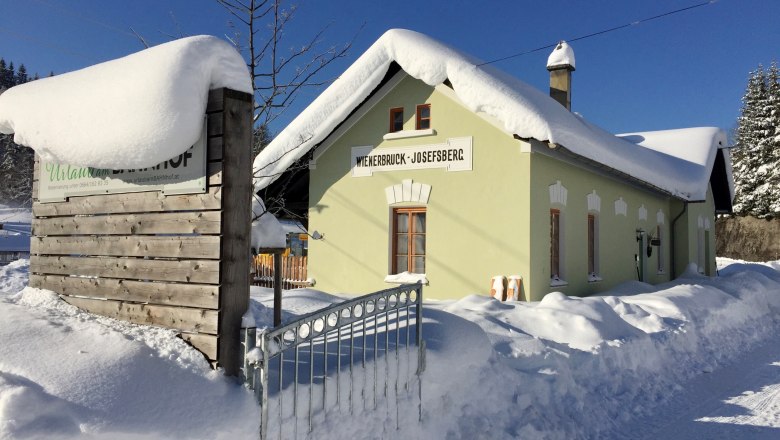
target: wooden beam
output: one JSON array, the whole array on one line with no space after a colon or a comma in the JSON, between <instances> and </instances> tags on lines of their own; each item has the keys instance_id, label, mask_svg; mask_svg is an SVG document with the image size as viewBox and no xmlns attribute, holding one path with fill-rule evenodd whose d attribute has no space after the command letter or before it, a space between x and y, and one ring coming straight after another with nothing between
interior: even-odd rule
<instances>
[{"instance_id":1,"label":"wooden beam","mask_svg":"<svg viewBox=\"0 0 780 440\"><path fill-rule=\"evenodd\" d=\"M37 236L78 235L121 235L144 234L220 234L221 216L220 211L202 211L200 212L184 212L164 213L91 216L41 218L32 219L32 233Z\"/></svg>"},{"instance_id":2,"label":"wooden beam","mask_svg":"<svg viewBox=\"0 0 780 440\"><path fill-rule=\"evenodd\" d=\"M180 306L213 309L218 309L218 286L214 285L186 283L152 282L116 279L73 277L58 275L42 275L30 274L29 279L29 286L50 290L64 295L147 303L161 305L176 305Z\"/></svg>"},{"instance_id":3,"label":"wooden beam","mask_svg":"<svg viewBox=\"0 0 780 440\"><path fill-rule=\"evenodd\" d=\"M178 329L190 332L198 332L215 334L217 330L218 312L213 310L206 310L191 308L159 306L108 300L101 300L64 296L60 297L67 302L89 312L138 324L159 326Z\"/></svg>"},{"instance_id":4,"label":"wooden beam","mask_svg":"<svg viewBox=\"0 0 780 440\"><path fill-rule=\"evenodd\" d=\"M273 255L274 259L274 326L277 327L281 325L282 315L282 279L283 281L282 272L283 272L282 265L282 252L277 252Z\"/></svg>"},{"instance_id":5,"label":"wooden beam","mask_svg":"<svg viewBox=\"0 0 780 440\"><path fill-rule=\"evenodd\" d=\"M217 359L217 352L218 336L200 333L181 333L179 336L205 355L211 362Z\"/></svg>"},{"instance_id":6,"label":"wooden beam","mask_svg":"<svg viewBox=\"0 0 780 440\"><path fill-rule=\"evenodd\" d=\"M71 197L65 202L43 203L37 203L33 205L33 213L35 217L45 217L73 215L108 214L123 213L141 213L175 211L187 211L216 210L221 208L221 187L213 187L203 194L175 195L163 196L156 191L115 195L99 195Z\"/></svg>"},{"instance_id":7,"label":"wooden beam","mask_svg":"<svg viewBox=\"0 0 780 440\"><path fill-rule=\"evenodd\" d=\"M218 364L223 368L226 375L237 376L240 372L240 336L242 316L248 308L250 279L249 268L251 234L250 229L252 184L251 161L252 131L252 95L231 90L223 89L224 110L222 114L223 128L222 227L220 282L220 313L218 351Z\"/></svg>"},{"instance_id":8,"label":"wooden beam","mask_svg":"<svg viewBox=\"0 0 780 440\"><path fill-rule=\"evenodd\" d=\"M219 262L212 260L163 260L132 258L100 257L38 256L31 255L30 272L37 274L70 275L139 280L187 282L207 284L219 284Z\"/></svg>"},{"instance_id":9,"label":"wooden beam","mask_svg":"<svg viewBox=\"0 0 780 440\"><path fill-rule=\"evenodd\" d=\"M42 255L122 256L131 257L151 257L191 259L216 259L220 258L219 249L220 237L211 235L205 236L152 236L134 235L132 236L92 236L88 238L76 236L31 237L30 250L31 254Z\"/></svg>"}]
</instances>

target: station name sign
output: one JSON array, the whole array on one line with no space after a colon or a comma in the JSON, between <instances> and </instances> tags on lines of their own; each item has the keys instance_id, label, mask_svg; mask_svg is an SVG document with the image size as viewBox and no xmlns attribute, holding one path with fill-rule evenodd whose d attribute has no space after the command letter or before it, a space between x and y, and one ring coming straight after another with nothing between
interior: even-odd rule
<instances>
[{"instance_id":1,"label":"station name sign","mask_svg":"<svg viewBox=\"0 0 780 440\"><path fill-rule=\"evenodd\" d=\"M406 147L378 149L372 146L353 147L351 153L352 177L358 177L370 176L375 172L383 172L401 170L443 168L447 171L472 171L472 137L462 137L460 138L449 138L446 143Z\"/></svg>"},{"instance_id":2,"label":"station name sign","mask_svg":"<svg viewBox=\"0 0 780 440\"><path fill-rule=\"evenodd\" d=\"M115 170L78 166L41 161L39 168L38 201L43 203L65 201L68 197L75 196L128 193L150 191L161 191L164 195L205 193L207 184L206 175L206 131L204 122L204 128L198 141L186 151L178 156L151 167L140 169Z\"/></svg>"}]
</instances>

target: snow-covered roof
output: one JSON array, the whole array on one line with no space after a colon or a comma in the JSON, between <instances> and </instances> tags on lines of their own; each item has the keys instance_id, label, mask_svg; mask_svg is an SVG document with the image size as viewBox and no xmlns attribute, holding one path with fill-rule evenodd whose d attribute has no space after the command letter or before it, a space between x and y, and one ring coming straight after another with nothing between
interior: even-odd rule
<instances>
[{"instance_id":1,"label":"snow-covered roof","mask_svg":"<svg viewBox=\"0 0 780 440\"><path fill-rule=\"evenodd\" d=\"M14 142L34 148L43 159L76 165L115 169L149 167L181 154L196 142L201 132L209 90L225 87L252 94L252 87L245 61L230 44L213 36L194 36L159 45L122 58L102 63L80 70L30 82L11 88L0 96L0 132L14 135Z\"/></svg>"},{"instance_id":2,"label":"snow-covered roof","mask_svg":"<svg viewBox=\"0 0 780 440\"><path fill-rule=\"evenodd\" d=\"M571 66L573 70L576 67L575 62L575 58L573 50L565 41L561 41L549 55L546 68L551 69L562 66Z\"/></svg>"},{"instance_id":3,"label":"snow-covered roof","mask_svg":"<svg viewBox=\"0 0 780 440\"><path fill-rule=\"evenodd\" d=\"M490 65L479 66L480 61L425 35L408 30L394 29L385 33L270 143L255 159L255 189L259 190L269 185L288 167L327 137L381 82L392 62L397 63L407 74L432 86L449 80L457 96L467 108L475 112L482 112L496 118L508 134L558 145L576 155L602 164L685 200L705 200L712 160L698 163L620 138L588 122L565 108L544 93ZM698 151L715 147L711 142L686 147L699 152L690 157L714 157L714 151Z\"/></svg>"},{"instance_id":4,"label":"snow-covered roof","mask_svg":"<svg viewBox=\"0 0 780 440\"><path fill-rule=\"evenodd\" d=\"M619 134L617 137L662 154L668 155L695 165L690 170L699 174L696 179L702 181L709 180L718 149L726 149L728 145L727 133L722 129L715 127L695 127L689 128ZM733 179L729 177L730 193L732 200L734 194ZM727 172L730 171L730 159L727 159ZM730 158L727 152L725 157Z\"/></svg>"}]
</instances>

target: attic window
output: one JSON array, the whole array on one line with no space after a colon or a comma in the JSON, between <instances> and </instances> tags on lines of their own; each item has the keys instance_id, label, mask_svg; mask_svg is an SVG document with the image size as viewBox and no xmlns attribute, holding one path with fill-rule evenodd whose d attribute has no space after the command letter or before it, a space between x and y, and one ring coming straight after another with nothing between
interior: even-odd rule
<instances>
[{"instance_id":1,"label":"attic window","mask_svg":"<svg viewBox=\"0 0 780 440\"><path fill-rule=\"evenodd\" d=\"M398 132L403 130L404 117L403 112L403 106L398 108L394 108L390 109L390 123L389 132L393 133Z\"/></svg>"},{"instance_id":2,"label":"attic window","mask_svg":"<svg viewBox=\"0 0 780 440\"><path fill-rule=\"evenodd\" d=\"M431 128L431 121L430 104L423 104L421 105L417 105L416 110L416 130L422 130Z\"/></svg>"}]
</instances>

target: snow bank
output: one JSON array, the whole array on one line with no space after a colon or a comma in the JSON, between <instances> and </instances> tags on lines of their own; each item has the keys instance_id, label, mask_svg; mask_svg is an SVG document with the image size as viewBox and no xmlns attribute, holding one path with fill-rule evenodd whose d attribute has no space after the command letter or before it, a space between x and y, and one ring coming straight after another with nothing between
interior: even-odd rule
<instances>
[{"instance_id":1,"label":"snow bank","mask_svg":"<svg viewBox=\"0 0 780 440\"><path fill-rule=\"evenodd\" d=\"M215 37L195 36L156 46L131 55L76 71L30 82L11 88L0 96L0 132L14 135L14 142L33 148L45 160L91 167L117 169L149 167L181 154L196 142L201 132L209 90L225 87L252 94L252 87L245 61L231 45Z\"/></svg>"},{"instance_id":2,"label":"snow bank","mask_svg":"<svg viewBox=\"0 0 780 440\"><path fill-rule=\"evenodd\" d=\"M486 296L471 295L461 300L426 304L423 334L427 344L427 368L422 378L423 423L416 423L416 392L396 412L394 408L363 409L357 404L353 416L346 407L328 412L326 429L316 431L316 438L399 438L498 439L647 438L645 427L659 425L658 409L678 395L695 378L720 369L756 346L775 340L780 328L780 274L777 262L755 264L719 259L720 277L712 278L690 273L674 282L656 286L631 281L599 296L572 298L554 292L539 302L501 302ZM0 438L257 438L257 408L248 392L209 369L202 357L167 330L129 324L81 312L59 300L52 292L28 288L13 296L15 287L0 288L0 431ZM284 322L346 299L307 288L284 292ZM272 324L272 289L252 287L251 315L262 329ZM4 286L26 284L26 260L0 269ZM752 426L766 431L771 436L777 425ZM396 425L396 414L412 415ZM305 425L304 415L300 421L301 434Z\"/></svg>"},{"instance_id":3,"label":"snow bank","mask_svg":"<svg viewBox=\"0 0 780 440\"><path fill-rule=\"evenodd\" d=\"M493 116L502 123L507 134L552 143L564 147L575 154L595 161L639 179L682 199L691 200L704 200L715 155L712 144L685 145L687 149L703 149L702 154L709 158L704 165L688 161L617 137L593 125L566 109L544 93L490 65L479 67L480 61L422 34L407 30L395 29L385 33L270 143L256 158L254 164L256 191L266 187L293 163L322 141L378 86L392 62L397 62L406 73L432 86L450 81L457 96L467 108Z\"/></svg>"},{"instance_id":4,"label":"snow bank","mask_svg":"<svg viewBox=\"0 0 780 440\"><path fill-rule=\"evenodd\" d=\"M61 301L53 292L30 288L9 296L13 289L6 283L0 290L0 385L0 439L35 438L184 438L201 439L224 438L256 438L258 411L250 392L212 369L203 356L176 336L172 330L130 324L83 312ZM14 278L26 285L26 260L3 268L0 277Z\"/></svg>"}]
</instances>

